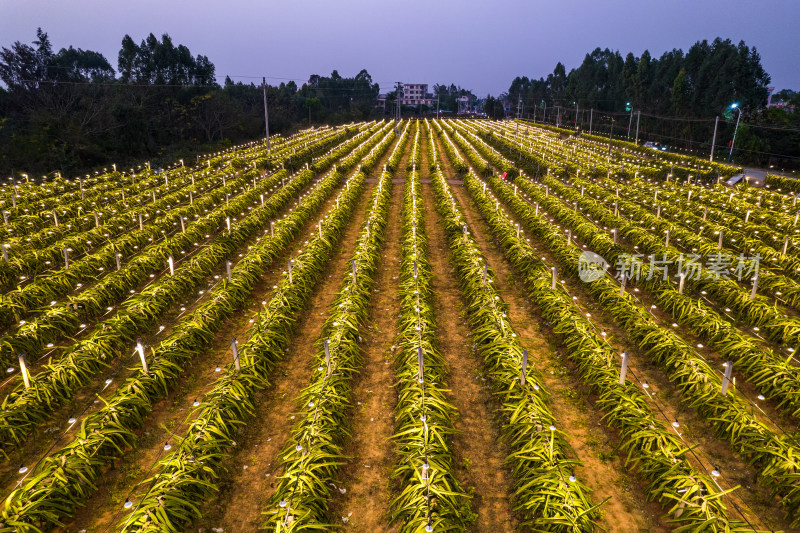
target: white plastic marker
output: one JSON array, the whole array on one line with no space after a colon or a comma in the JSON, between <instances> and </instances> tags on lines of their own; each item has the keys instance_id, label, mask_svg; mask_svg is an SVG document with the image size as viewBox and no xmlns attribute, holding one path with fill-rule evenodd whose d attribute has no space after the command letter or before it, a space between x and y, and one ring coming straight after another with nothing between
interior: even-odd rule
<instances>
[{"instance_id":1,"label":"white plastic marker","mask_svg":"<svg viewBox=\"0 0 800 533\"><path fill-rule=\"evenodd\" d=\"M64 254L65 268L68 268L69 266L69 253L70 249L66 247L65 246L63 250Z\"/></svg>"},{"instance_id":2,"label":"white plastic marker","mask_svg":"<svg viewBox=\"0 0 800 533\"><path fill-rule=\"evenodd\" d=\"M240 360L239 356L238 345L236 338L232 338L231 345L235 367L237 371L241 370Z\"/></svg>"},{"instance_id":3,"label":"white plastic marker","mask_svg":"<svg viewBox=\"0 0 800 533\"><path fill-rule=\"evenodd\" d=\"M723 240L723 230L720 230L719 232L718 249L720 249L722 248Z\"/></svg>"},{"instance_id":4,"label":"white plastic marker","mask_svg":"<svg viewBox=\"0 0 800 533\"><path fill-rule=\"evenodd\" d=\"M685 280L686 274L681 272L680 276L679 287L679 293L683 294L684 290Z\"/></svg>"},{"instance_id":5,"label":"white plastic marker","mask_svg":"<svg viewBox=\"0 0 800 533\"><path fill-rule=\"evenodd\" d=\"M140 214L139 212L138 217L140 231L144 230L143 229L143 220L141 212Z\"/></svg>"},{"instance_id":6,"label":"white plastic marker","mask_svg":"<svg viewBox=\"0 0 800 533\"><path fill-rule=\"evenodd\" d=\"M59 227L59 223L57 214L55 210L53 210L53 214L55 226L58 227Z\"/></svg>"},{"instance_id":7,"label":"white plastic marker","mask_svg":"<svg viewBox=\"0 0 800 533\"><path fill-rule=\"evenodd\" d=\"M94 216L96 227L99 227L100 225L99 220L99 216L97 211L94 211Z\"/></svg>"},{"instance_id":8,"label":"white plastic marker","mask_svg":"<svg viewBox=\"0 0 800 533\"><path fill-rule=\"evenodd\" d=\"M186 234L184 217L182 215L179 217L181 228L181 232Z\"/></svg>"},{"instance_id":9,"label":"white plastic marker","mask_svg":"<svg viewBox=\"0 0 800 533\"><path fill-rule=\"evenodd\" d=\"M148 367L145 355L144 348L141 338L137 338L137 345L136 349L139 354L143 369L145 373L148 373Z\"/></svg>"},{"instance_id":10,"label":"white plastic marker","mask_svg":"<svg viewBox=\"0 0 800 533\"><path fill-rule=\"evenodd\" d=\"M756 274L753 279L753 288L752 288L750 296L750 300L754 300L756 295L758 286L759 276Z\"/></svg>"},{"instance_id":11,"label":"white plastic marker","mask_svg":"<svg viewBox=\"0 0 800 533\"><path fill-rule=\"evenodd\" d=\"M326 361L327 371L329 375L331 371L331 361L329 349L329 340L325 338L324 343L324 349Z\"/></svg>"},{"instance_id":12,"label":"white plastic marker","mask_svg":"<svg viewBox=\"0 0 800 533\"><path fill-rule=\"evenodd\" d=\"M626 376L629 358L628 352L622 352L622 360L620 372L619 384L624 385Z\"/></svg>"},{"instance_id":13,"label":"white plastic marker","mask_svg":"<svg viewBox=\"0 0 800 533\"><path fill-rule=\"evenodd\" d=\"M725 371L723 377L721 387L721 394L726 396L731 379L732 372L733 368L733 361L726 361L723 366L725 367Z\"/></svg>"},{"instance_id":14,"label":"white plastic marker","mask_svg":"<svg viewBox=\"0 0 800 533\"><path fill-rule=\"evenodd\" d=\"M422 347L418 346L417 354L418 356L418 381L420 384L424 383L424 375L423 356Z\"/></svg>"},{"instance_id":15,"label":"white plastic marker","mask_svg":"<svg viewBox=\"0 0 800 533\"><path fill-rule=\"evenodd\" d=\"M528 361L528 351L524 350L523 352L521 370L520 379L520 383L523 387L526 383L526 373Z\"/></svg>"},{"instance_id":16,"label":"white plastic marker","mask_svg":"<svg viewBox=\"0 0 800 533\"><path fill-rule=\"evenodd\" d=\"M18 357L20 368L24 383L26 389L30 387L30 379L28 370L27 365L26 356L24 353L20 353Z\"/></svg>"},{"instance_id":17,"label":"white plastic marker","mask_svg":"<svg viewBox=\"0 0 800 533\"><path fill-rule=\"evenodd\" d=\"M170 273L170 275L174 275L174 259L172 254L171 253L168 257L168 262Z\"/></svg>"},{"instance_id":18,"label":"white plastic marker","mask_svg":"<svg viewBox=\"0 0 800 533\"><path fill-rule=\"evenodd\" d=\"M667 229L665 233L666 234L665 243L665 247L669 247L670 233L670 229Z\"/></svg>"},{"instance_id":19,"label":"white plastic marker","mask_svg":"<svg viewBox=\"0 0 800 533\"><path fill-rule=\"evenodd\" d=\"M115 255L116 262L116 266L117 270L120 270L121 268L121 253L117 252Z\"/></svg>"},{"instance_id":20,"label":"white plastic marker","mask_svg":"<svg viewBox=\"0 0 800 533\"><path fill-rule=\"evenodd\" d=\"M553 265L552 270L552 278L551 289L554 290L556 289L557 277L557 267Z\"/></svg>"}]
</instances>

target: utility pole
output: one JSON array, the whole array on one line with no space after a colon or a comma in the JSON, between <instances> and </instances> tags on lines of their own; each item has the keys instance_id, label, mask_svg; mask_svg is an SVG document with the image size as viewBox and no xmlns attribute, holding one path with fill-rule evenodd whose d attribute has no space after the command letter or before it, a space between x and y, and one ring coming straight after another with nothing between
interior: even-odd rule
<instances>
[{"instance_id":1,"label":"utility pole","mask_svg":"<svg viewBox=\"0 0 800 533\"><path fill-rule=\"evenodd\" d=\"M612 117L611 127L610 130L609 134L608 151L609 156L610 158L611 150L611 144L615 119Z\"/></svg>"},{"instance_id":2,"label":"utility pole","mask_svg":"<svg viewBox=\"0 0 800 533\"><path fill-rule=\"evenodd\" d=\"M397 82L396 113L395 119L399 129L399 123L401 119L402 92L402 82Z\"/></svg>"},{"instance_id":3,"label":"utility pole","mask_svg":"<svg viewBox=\"0 0 800 533\"><path fill-rule=\"evenodd\" d=\"M714 151L715 147L715 142L716 138L719 119L719 116L716 116L714 130L712 140L711 151L709 161L713 162Z\"/></svg>"},{"instance_id":4,"label":"utility pole","mask_svg":"<svg viewBox=\"0 0 800 533\"><path fill-rule=\"evenodd\" d=\"M265 120L266 140L268 155L270 155L270 149L269 130L268 117L267 94L266 85L266 81L265 77L262 77L263 94L264 104Z\"/></svg>"},{"instance_id":5,"label":"utility pole","mask_svg":"<svg viewBox=\"0 0 800 533\"><path fill-rule=\"evenodd\" d=\"M636 127L635 142L638 146L638 140L639 128L641 111L637 109L637 122Z\"/></svg>"},{"instance_id":6,"label":"utility pole","mask_svg":"<svg viewBox=\"0 0 800 533\"><path fill-rule=\"evenodd\" d=\"M732 155L733 150L737 132L738 132L738 127L741 116L741 108L737 106L736 108L738 112L738 114L735 128L733 137L731 143L728 161L729 162L731 161Z\"/></svg>"},{"instance_id":7,"label":"utility pole","mask_svg":"<svg viewBox=\"0 0 800 533\"><path fill-rule=\"evenodd\" d=\"M630 114L627 136L628 141L630 137L630 132L632 124L633 109L631 109Z\"/></svg>"}]
</instances>

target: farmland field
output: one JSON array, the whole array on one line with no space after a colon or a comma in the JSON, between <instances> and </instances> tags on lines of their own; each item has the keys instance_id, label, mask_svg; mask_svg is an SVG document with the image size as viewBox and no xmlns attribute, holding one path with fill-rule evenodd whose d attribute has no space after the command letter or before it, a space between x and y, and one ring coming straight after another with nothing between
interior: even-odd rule
<instances>
[{"instance_id":1,"label":"farmland field","mask_svg":"<svg viewBox=\"0 0 800 533\"><path fill-rule=\"evenodd\" d=\"M9 183L0 188L2 260L0 267L0 356L4 373L0 411L0 531L327 531L757 531L800 530L800 359L800 243L794 181L768 176L766 188L724 184L739 168L537 124L464 119L361 123L319 128L242 146L162 171L140 168L43 183Z\"/></svg>"}]
</instances>

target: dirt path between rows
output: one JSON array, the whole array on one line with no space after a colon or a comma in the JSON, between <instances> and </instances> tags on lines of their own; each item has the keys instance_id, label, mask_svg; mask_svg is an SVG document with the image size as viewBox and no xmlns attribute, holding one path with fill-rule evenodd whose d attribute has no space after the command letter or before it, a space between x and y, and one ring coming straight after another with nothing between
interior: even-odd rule
<instances>
[{"instance_id":1,"label":"dirt path between rows","mask_svg":"<svg viewBox=\"0 0 800 533\"><path fill-rule=\"evenodd\" d=\"M400 303L398 284L401 256L401 228L400 211L403 200L403 182L394 184L388 212L386 241L370 304L369 325L364 334L364 363L353 384L352 409L350 413L352 440L344 452L351 460L340 469L341 484L330 506L332 522L343 526L345 530L356 532L389 532L398 530L396 526L390 526L388 512L392 495L389 481L394 463L393 448L390 438L394 431L394 410L397 399L394 387L396 382L392 360L392 349ZM406 157L401 159L400 168L405 169ZM396 174L405 178L405 171Z\"/></svg>"},{"instance_id":2,"label":"dirt path between rows","mask_svg":"<svg viewBox=\"0 0 800 533\"><path fill-rule=\"evenodd\" d=\"M671 530L660 520L664 510L658 505L646 502L644 484L630 473L624 465L625 455L617 453L618 437L602 420L602 413L594 408L593 401L577 374L563 355L556 339L527 298L524 284L519 280L513 267L506 259L464 187L452 187L453 193L464 211L466 219L487 262L497 277L496 287L509 307L509 315L524 348L529 349L529 360L540 372L550 396L549 406L558 424L562 428L573 452L583 466L576 473L592 491L592 500L596 502L611 498L603 507L604 520L601 525L611 531L638 531L665 532ZM450 163L444 156L444 170L454 176Z\"/></svg>"},{"instance_id":3,"label":"dirt path between rows","mask_svg":"<svg viewBox=\"0 0 800 533\"><path fill-rule=\"evenodd\" d=\"M309 233L315 229L317 217L312 218L253 290L245 306L232 317L215 336L212 344L197 357L168 398L156 406L140 438L136 449L132 450L109 471L100 489L69 524L70 528L106 528L110 530L125 516L120 510L126 495L133 490L131 500L136 502L136 495L141 488L136 486L152 474L150 470L163 453L163 445L168 440L174 442L186 432L186 416L194 399L202 397L220 376L214 369L219 364L223 366L230 360L230 339L235 336L242 344L249 335L248 331L252 325L250 319L261 308L261 302L271 296L274 286L281 278L287 258L295 256L298 248ZM286 367L291 371L301 370L307 374L307 366L301 364L282 367L284 361L276 370L276 375L284 374ZM324 202L320 213L324 213L334 205L336 192ZM336 285L331 289L322 288L319 294L333 298ZM354 219L358 218L366 203L363 195L359 204L361 211L354 211ZM257 507L264 500L256 495L254 503ZM257 394L257 401L272 389ZM265 420L258 411L254 420ZM293 401L287 401L288 408L294 408ZM305 383L307 379L304 373L300 383ZM250 424L248 431L257 425ZM288 398L293 399L295 394L290 394Z\"/></svg>"}]
</instances>

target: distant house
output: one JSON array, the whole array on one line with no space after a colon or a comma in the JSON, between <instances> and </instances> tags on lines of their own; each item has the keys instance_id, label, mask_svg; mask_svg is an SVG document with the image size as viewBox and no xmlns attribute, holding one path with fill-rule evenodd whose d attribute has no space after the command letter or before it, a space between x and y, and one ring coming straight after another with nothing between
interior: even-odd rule
<instances>
[{"instance_id":1,"label":"distant house","mask_svg":"<svg viewBox=\"0 0 800 533\"><path fill-rule=\"evenodd\" d=\"M376 108L378 109L384 113L386 112L386 103L388 96L388 94L384 93L378 95Z\"/></svg>"},{"instance_id":2,"label":"distant house","mask_svg":"<svg viewBox=\"0 0 800 533\"><path fill-rule=\"evenodd\" d=\"M460 96L457 100L458 106L458 114L470 114L474 112L474 104L473 99L470 95Z\"/></svg>"},{"instance_id":3,"label":"distant house","mask_svg":"<svg viewBox=\"0 0 800 533\"><path fill-rule=\"evenodd\" d=\"M414 106L425 105L431 107L436 104L432 93L428 93L428 84L413 84L405 83L403 87L402 104L408 106Z\"/></svg>"}]
</instances>

